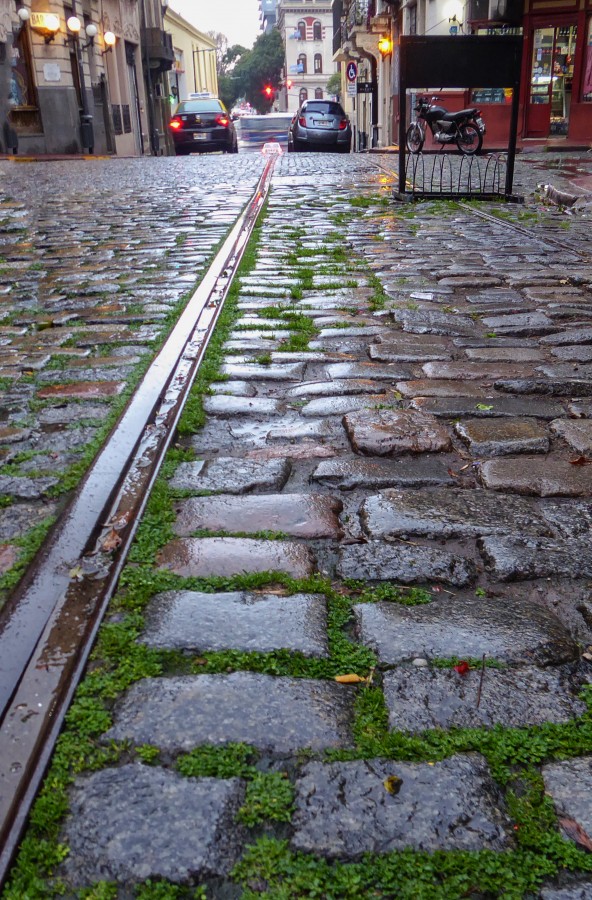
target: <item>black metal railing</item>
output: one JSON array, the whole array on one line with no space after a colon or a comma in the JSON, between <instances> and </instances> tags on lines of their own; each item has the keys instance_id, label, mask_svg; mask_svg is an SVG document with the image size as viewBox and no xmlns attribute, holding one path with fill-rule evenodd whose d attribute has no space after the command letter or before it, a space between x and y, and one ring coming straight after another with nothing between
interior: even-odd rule
<instances>
[{"instance_id":1,"label":"black metal railing","mask_svg":"<svg viewBox=\"0 0 592 900\"><path fill-rule=\"evenodd\" d=\"M489 154L481 156L449 153L424 153L414 154L408 153L406 157L405 170L405 190L403 195L399 195L401 199L429 199L433 198L448 199L480 199L485 200L502 198L518 202L522 199L507 193L506 188L507 158L505 154Z\"/></svg>"}]
</instances>

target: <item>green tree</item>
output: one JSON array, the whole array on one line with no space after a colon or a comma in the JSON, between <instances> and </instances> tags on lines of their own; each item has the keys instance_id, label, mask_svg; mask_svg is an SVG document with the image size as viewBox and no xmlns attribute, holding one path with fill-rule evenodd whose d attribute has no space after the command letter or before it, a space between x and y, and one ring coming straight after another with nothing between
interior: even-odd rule
<instances>
[{"instance_id":1,"label":"green tree","mask_svg":"<svg viewBox=\"0 0 592 900\"><path fill-rule=\"evenodd\" d=\"M341 96L341 75L338 73L334 73L329 79L326 86L326 90L327 94L333 95L339 100Z\"/></svg>"},{"instance_id":2,"label":"green tree","mask_svg":"<svg viewBox=\"0 0 592 900\"><path fill-rule=\"evenodd\" d=\"M279 88L285 57L284 45L279 31L274 30L269 33L264 33L258 36L252 49L244 53L237 62L232 71L237 88L236 96L243 96L259 113L268 113L275 99L275 93ZM273 90L270 97L266 96L263 89L269 85Z\"/></svg>"},{"instance_id":3,"label":"green tree","mask_svg":"<svg viewBox=\"0 0 592 900\"><path fill-rule=\"evenodd\" d=\"M242 95L241 78L235 74L236 64L247 54L251 52L241 45L234 45L230 47L227 46L224 52L218 60L218 88L220 98L229 110L236 104L236 102Z\"/></svg>"}]
</instances>

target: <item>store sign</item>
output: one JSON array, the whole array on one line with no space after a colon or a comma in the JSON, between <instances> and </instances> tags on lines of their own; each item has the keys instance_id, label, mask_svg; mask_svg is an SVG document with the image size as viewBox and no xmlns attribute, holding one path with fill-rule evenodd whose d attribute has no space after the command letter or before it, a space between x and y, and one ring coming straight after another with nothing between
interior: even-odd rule
<instances>
[{"instance_id":1,"label":"store sign","mask_svg":"<svg viewBox=\"0 0 592 900\"><path fill-rule=\"evenodd\" d=\"M373 87L373 82L357 82L357 94L368 94L372 93Z\"/></svg>"},{"instance_id":2,"label":"store sign","mask_svg":"<svg viewBox=\"0 0 592 900\"><path fill-rule=\"evenodd\" d=\"M47 13L31 12L30 17L30 26L31 28L44 34L55 34L59 29L59 19L57 15L52 13Z\"/></svg>"}]
</instances>

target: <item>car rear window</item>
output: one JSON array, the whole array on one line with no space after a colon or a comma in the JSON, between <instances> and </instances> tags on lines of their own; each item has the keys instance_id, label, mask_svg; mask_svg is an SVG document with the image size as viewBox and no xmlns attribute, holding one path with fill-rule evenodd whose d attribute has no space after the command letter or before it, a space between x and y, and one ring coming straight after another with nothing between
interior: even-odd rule
<instances>
[{"instance_id":1,"label":"car rear window","mask_svg":"<svg viewBox=\"0 0 592 900\"><path fill-rule=\"evenodd\" d=\"M328 101L324 102L320 101L313 101L315 102L310 102L305 106L304 111L335 115L344 115L344 112L341 106L337 103Z\"/></svg>"},{"instance_id":2,"label":"car rear window","mask_svg":"<svg viewBox=\"0 0 592 900\"><path fill-rule=\"evenodd\" d=\"M220 101L213 99L209 100L202 99L198 100L182 101L177 108L176 113L178 114L193 113L207 113L224 111Z\"/></svg>"}]
</instances>

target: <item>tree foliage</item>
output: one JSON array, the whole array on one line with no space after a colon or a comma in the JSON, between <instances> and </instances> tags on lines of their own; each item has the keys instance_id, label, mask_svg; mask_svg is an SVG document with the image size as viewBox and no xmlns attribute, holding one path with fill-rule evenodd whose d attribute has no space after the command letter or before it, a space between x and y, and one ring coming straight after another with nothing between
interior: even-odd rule
<instances>
[{"instance_id":1,"label":"tree foliage","mask_svg":"<svg viewBox=\"0 0 592 900\"><path fill-rule=\"evenodd\" d=\"M269 112L274 100L275 91L279 89L285 56L284 46L280 32L275 29L269 33L264 33L258 36L252 49L245 52L238 60L231 73L231 82L234 94L233 103L238 98L244 98L260 113ZM274 89L270 98L265 95L264 89L268 85Z\"/></svg>"},{"instance_id":2,"label":"tree foliage","mask_svg":"<svg viewBox=\"0 0 592 900\"><path fill-rule=\"evenodd\" d=\"M326 88L327 94L335 96L339 101L341 94L341 75L338 73L333 73L330 77L327 83Z\"/></svg>"}]
</instances>

